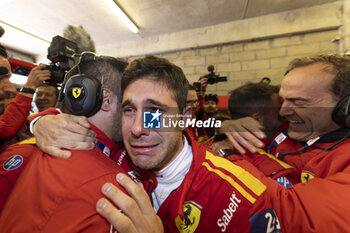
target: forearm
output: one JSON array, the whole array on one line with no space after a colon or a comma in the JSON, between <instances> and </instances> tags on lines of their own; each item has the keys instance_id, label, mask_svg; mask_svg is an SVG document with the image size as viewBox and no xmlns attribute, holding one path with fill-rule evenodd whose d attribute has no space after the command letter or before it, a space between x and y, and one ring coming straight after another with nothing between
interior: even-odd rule
<instances>
[{"instance_id":1,"label":"forearm","mask_svg":"<svg viewBox=\"0 0 350 233\"><path fill-rule=\"evenodd\" d=\"M10 103L7 107L4 112L0 117L0 138L4 139L8 139L14 136L16 133L21 127L25 121L29 113L31 106L32 98L23 95L19 93Z\"/></svg>"}]
</instances>

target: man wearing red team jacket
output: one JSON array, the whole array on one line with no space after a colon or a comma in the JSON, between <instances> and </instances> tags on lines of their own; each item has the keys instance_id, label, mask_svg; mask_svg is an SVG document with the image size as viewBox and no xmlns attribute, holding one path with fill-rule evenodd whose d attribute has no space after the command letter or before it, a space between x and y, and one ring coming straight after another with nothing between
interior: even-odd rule
<instances>
[{"instance_id":1,"label":"man wearing red team jacket","mask_svg":"<svg viewBox=\"0 0 350 233\"><path fill-rule=\"evenodd\" d=\"M67 160L60 159L49 156L37 149L23 171L5 205L0 218L0 228L5 232L110 232L111 226L95 211L94 204L102 195L100 188L106 180L117 185L114 174L125 171L110 158L121 163L125 155L123 148L112 142L120 140L120 118L118 107L120 103L116 93L120 93L120 87L119 82L122 70L126 66L126 62L110 57L97 57L92 60L85 60L79 64L81 72L87 73L99 79L105 77L103 89L103 100L102 105L98 112L88 118L92 130L96 132L98 141L95 148L89 151L72 151L72 157ZM137 174L129 167L127 162L123 162L123 166L131 177L137 180ZM14 168L11 162L4 167ZM108 76L114 77L108 80ZM16 151L21 154L20 150Z\"/></svg>"},{"instance_id":2,"label":"man wearing red team jacket","mask_svg":"<svg viewBox=\"0 0 350 233\"><path fill-rule=\"evenodd\" d=\"M269 229L273 232L280 232L278 221L266 195L266 185L255 177L264 176L245 160L240 160L234 163L214 154L205 147L185 136L180 128L162 128L160 124L162 118L175 122L187 119L178 116L181 112L185 117L190 115L190 107L185 109L188 83L181 69L165 59L150 56L132 61L124 73L122 80L123 99L122 104L122 130L124 143L130 159L136 167L153 171L157 180L157 186L147 190L152 199L154 209L163 221L165 232L206 232L210 233L229 232L256 232ZM104 209L110 207L106 199L98 203L98 211L104 215Z\"/></svg>"},{"instance_id":3,"label":"man wearing red team jacket","mask_svg":"<svg viewBox=\"0 0 350 233\"><path fill-rule=\"evenodd\" d=\"M296 150L285 150L281 152L282 147L291 147L282 142L276 147L275 151L280 159L293 166L299 177L299 182L290 189L269 189L273 195L280 196L279 200L271 199L278 216L284 216L281 221L282 229L286 227L286 232L349 232L350 206L346 200L350 192L348 188L349 184L350 169L348 165L350 160L348 153L350 147L349 132L349 124L346 118L348 105L347 96L350 92L349 78L350 74L350 58L338 55L321 55L312 57L296 59L291 62L288 72L282 81L280 95L284 100L279 114L289 119L288 137L296 141ZM293 217L289 213L295 213Z\"/></svg>"},{"instance_id":4,"label":"man wearing red team jacket","mask_svg":"<svg viewBox=\"0 0 350 233\"><path fill-rule=\"evenodd\" d=\"M349 184L350 173L349 168L350 157L348 152L350 147L349 132L349 125L347 117L348 101L347 96L350 92L349 78L350 74L350 58L338 55L320 55L312 57L306 57L293 60L290 64L289 71L283 79L281 84L280 95L284 100L279 114L289 120L289 127L277 135L269 146L268 151L282 161L294 166L293 172L289 178L295 185L286 189L268 180L267 191L271 197L272 204L280 221L282 232L349 232L350 206L346 199L350 195ZM245 156L255 157L250 152ZM243 142L235 137L235 141Z\"/></svg>"}]
</instances>

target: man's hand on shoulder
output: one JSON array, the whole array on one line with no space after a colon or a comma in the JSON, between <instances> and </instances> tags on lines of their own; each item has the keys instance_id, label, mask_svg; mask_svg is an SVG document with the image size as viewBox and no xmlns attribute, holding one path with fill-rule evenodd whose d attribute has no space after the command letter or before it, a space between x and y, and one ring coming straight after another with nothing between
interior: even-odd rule
<instances>
[{"instance_id":1,"label":"man's hand on shoulder","mask_svg":"<svg viewBox=\"0 0 350 233\"><path fill-rule=\"evenodd\" d=\"M223 122L220 130L221 133L225 133L227 137L230 141L232 145L239 153L244 154L246 153L245 148L249 150L250 152L255 153L256 151L255 147L263 147L264 143L260 140L266 137L265 133L262 131L263 127L258 121L251 117L245 117L240 119L232 120L228 120Z\"/></svg>"},{"instance_id":2,"label":"man's hand on shoulder","mask_svg":"<svg viewBox=\"0 0 350 233\"><path fill-rule=\"evenodd\" d=\"M39 148L46 153L58 157L65 158L69 158L72 152L61 149L82 150L88 150L92 149L95 145L96 141L96 133L90 129L89 130L90 125L86 117L80 116L76 116L68 114L63 114L56 115L48 115L44 116L37 120L33 127L33 133L36 138L36 142Z\"/></svg>"}]
</instances>

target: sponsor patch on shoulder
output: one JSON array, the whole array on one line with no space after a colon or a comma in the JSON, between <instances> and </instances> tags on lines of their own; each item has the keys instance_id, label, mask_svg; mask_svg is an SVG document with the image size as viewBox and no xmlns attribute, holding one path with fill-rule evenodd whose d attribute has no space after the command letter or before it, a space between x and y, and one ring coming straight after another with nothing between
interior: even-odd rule
<instances>
[{"instance_id":1,"label":"sponsor patch on shoulder","mask_svg":"<svg viewBox=\"0 0 350 233\"><path fill-rule=\"evenodd\" d=\"M3 165L3 169L8 171L13 170L21 166L23 162L23 157L19 155L15 155L11 157L5 161Z\"/></svg>"},{"instance_id":2,"label":"sponsor patch on shoulder","mask_svg":"<svg viewBox=\"0 0 350 233\"><path fill-rule=\"evenodd\" d=\"M276 179L276 181L281 185L286 187L287 188L292 186L292 183L284 176L282 176Z\"/></svg>"},{"instance_id":3,"label":"sponsor patch on shoulder","mask_svg":"<svg viewBox=\"0 0 350 233\"><path fill-rule=\"evenodd\" d=\"M256 213L252 216L250 217L249 222L250 220L251 229L250 233L258 233L262 232L271 233L281 233L281 231L280 224L276 215L273 209L271 208L260 213Z\"/></svg>"}]
</instances>

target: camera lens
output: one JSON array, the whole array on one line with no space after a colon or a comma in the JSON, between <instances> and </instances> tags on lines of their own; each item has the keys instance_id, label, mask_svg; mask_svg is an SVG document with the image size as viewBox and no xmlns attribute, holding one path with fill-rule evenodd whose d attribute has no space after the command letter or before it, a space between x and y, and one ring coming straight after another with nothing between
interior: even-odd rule
<instances>
[{"instance_id":1,"label":"camera lens","mask_svg":"<svg viewBox=\"0 0 350 233\"><path fill-rule=\"evenodd\" d=\"M212 85L216 83L216 78L214 77L209 77L207 81L208 83L208 84Z\"/></svg>"}]
</instances>

